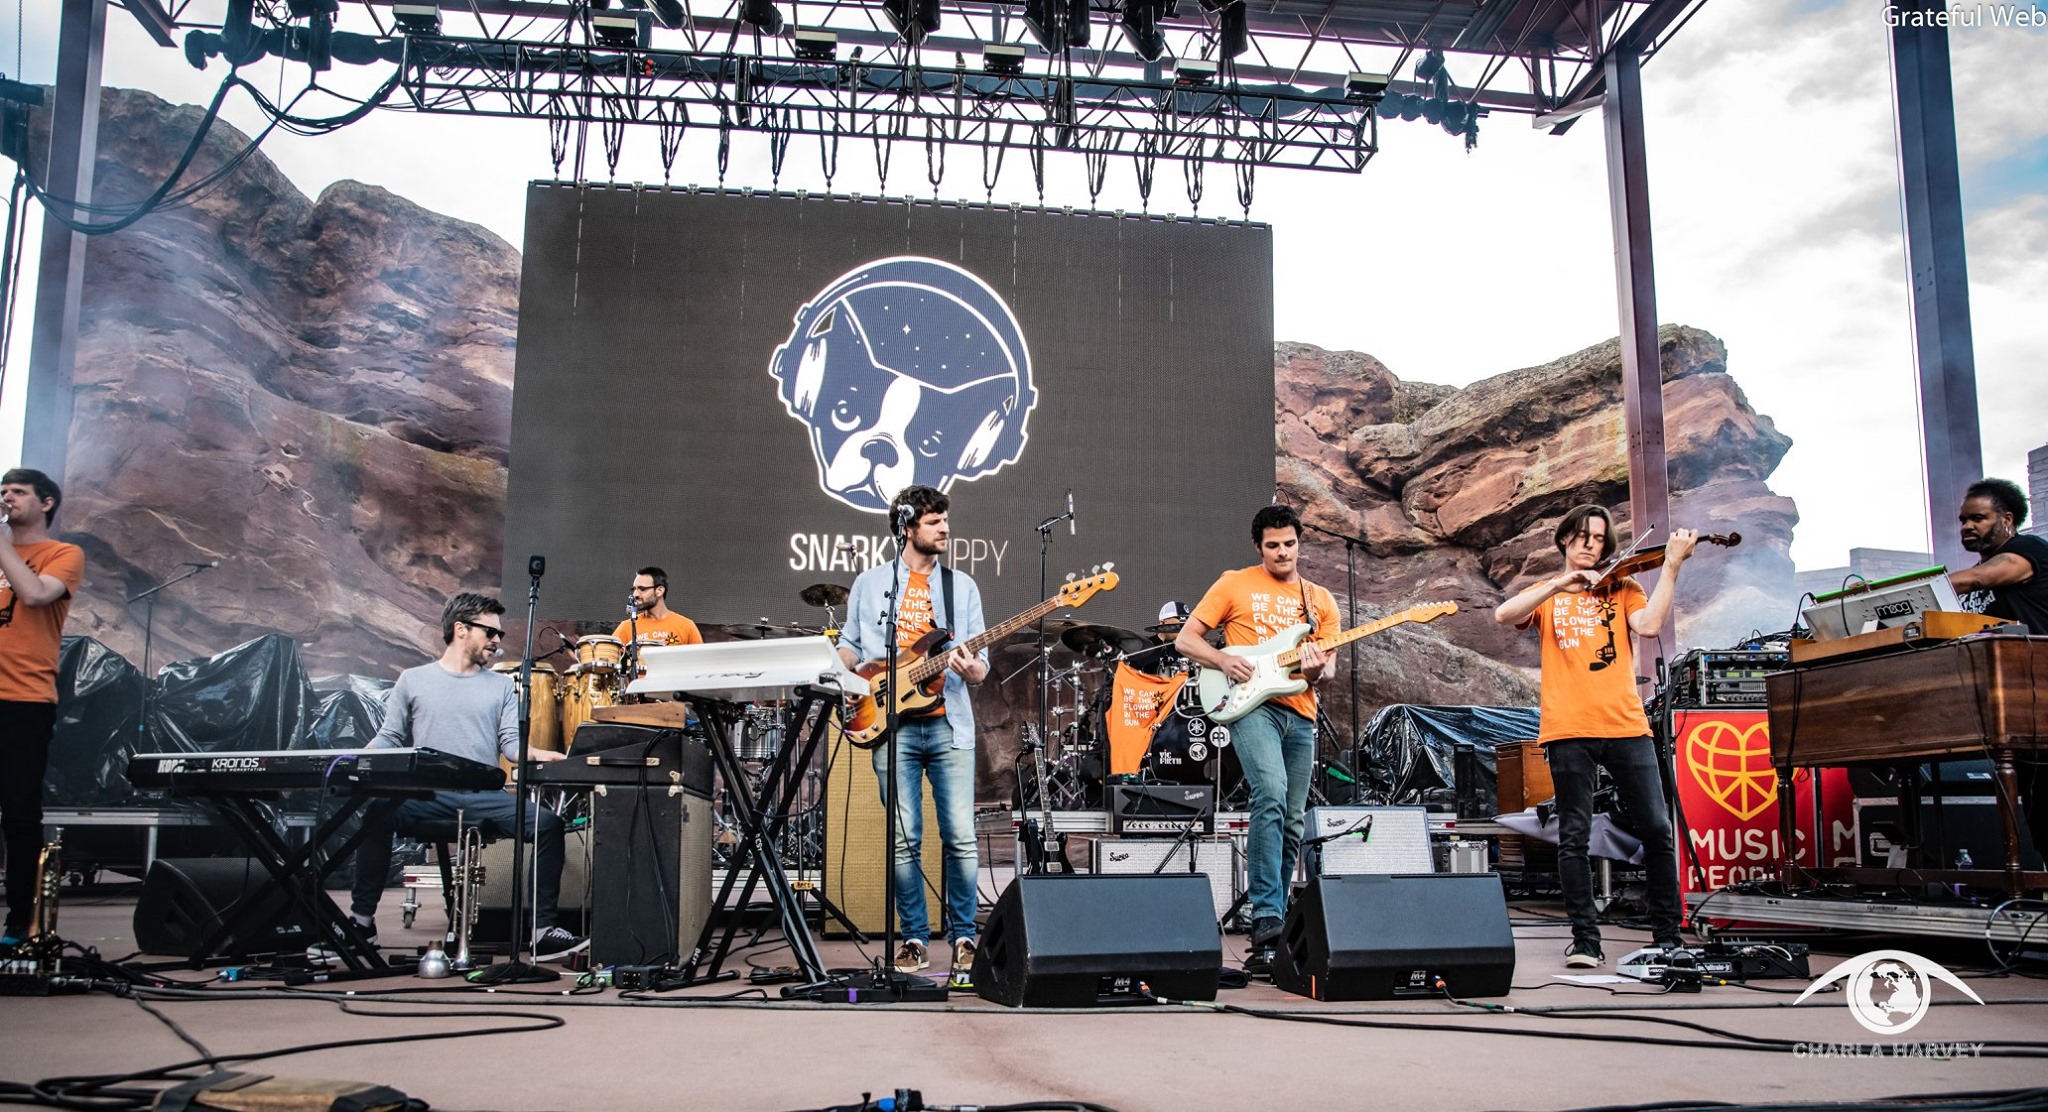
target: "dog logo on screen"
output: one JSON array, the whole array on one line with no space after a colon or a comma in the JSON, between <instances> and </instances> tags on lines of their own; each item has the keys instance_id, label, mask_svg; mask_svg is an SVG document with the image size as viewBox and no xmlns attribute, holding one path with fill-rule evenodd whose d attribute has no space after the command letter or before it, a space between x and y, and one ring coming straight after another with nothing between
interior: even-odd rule
<instances>
[{"instance_id":1,"label":"dog logo on screen","mask_svg":"<svg viewBox=\"0 0 2048 1112\"><path fill-rule=\"evenodd\" d=\"M773 354L769 368L788 413L808 426L821 487L831 497L856 509L884 514L893 495L914 483L946 491L957 481L972 481L1019 460L1027 443L1027 421L1037 399L1022 329L1003 299L977 276L954 264L924 257L892 257L866 263L830 282L795 314L791 335Z\"/></svg>"}]
</instances>

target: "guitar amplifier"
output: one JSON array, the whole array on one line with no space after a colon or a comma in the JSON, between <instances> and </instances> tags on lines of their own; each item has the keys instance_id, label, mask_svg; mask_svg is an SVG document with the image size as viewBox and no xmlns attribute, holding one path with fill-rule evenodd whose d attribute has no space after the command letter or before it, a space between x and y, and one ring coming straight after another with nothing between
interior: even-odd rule
<instances>
[{"instance_id":1,"label":"guitar amplifier","mask_svg":"<svg viewBox=\"0 0 2048 1112\"><path fill-rule=\"evenodd\" d=\"M1096 838L1092 843L1092 872L1099 875L1164 874L1202 873L1208 878L1215 917L1220 921L1230 909L1243 889L1244 863L1234 837L1226 834L1190 838L1134 837Z\"/></svg>"},{"instance_id":2,"label":"guitar amplifier","mask_svg":"<svg viewBox=\"0 0 2048 1112\"><path fill-rule=\"evenodd\" d=\"M1388 806L1384 807L1315 807L1308 810L1304 830L1304 842L1320 837L1340 835L1310 848L1301 858L1306 877L1369 874L1426 874L1436 872L1425 808L1418 806Z\"/></svg>"},{"instance_id":3,"label":"guitar amplifier","mask_svg":"<svg viewBox=\"0 0 2048 1112\"><path fill-rule=\"evenodd\" d=\"M1214 787L1210 785L1147 784L1143 785L1113 785L1109 799L1109 829L1112 834L1179 834L1194 822L1202 834L1213 834L1215 829Z\"/></svg>"}]
</instances>

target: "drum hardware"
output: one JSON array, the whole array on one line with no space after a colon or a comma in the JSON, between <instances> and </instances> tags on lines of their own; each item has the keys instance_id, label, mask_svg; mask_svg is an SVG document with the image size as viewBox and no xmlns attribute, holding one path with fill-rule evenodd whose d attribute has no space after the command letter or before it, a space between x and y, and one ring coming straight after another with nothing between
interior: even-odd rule
<instances>
[{"instance_id":1,"label":"drum hardware","mask_svg":"<svg viewBox=\"0 0 2048 1112\"><path fill-rule=\"evenodd\" d=\"M750 622L710 624L700 627L703 631L722 633L727 639L744 640L754 640L798 636L816 635L820 630L799 624L773 622L764 616Z\"/></svg>"},{"instance_id":2,"label":"drum hardware","mask_svg":"<svg viewBox=\"0 0 2048 1112\"><path fill-rule=\"evenodd\" d=\"M1091 624L1075 626L1060 633L1061 643L1082 657L1097 660L1114 660L1145 649L1145 639L1139 634L1112 626Z\"/></svg>"}]
</instances>

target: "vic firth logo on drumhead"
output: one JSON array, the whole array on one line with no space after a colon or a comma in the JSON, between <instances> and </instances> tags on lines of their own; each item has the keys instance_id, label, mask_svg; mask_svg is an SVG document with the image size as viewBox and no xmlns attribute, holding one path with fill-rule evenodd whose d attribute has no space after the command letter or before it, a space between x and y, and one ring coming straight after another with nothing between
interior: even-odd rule
<instances>
[{"instance_id":1,"label":"vic firth logo on drumhead","mask_svg":"<svg viewBox=\"0 0 2048 1112\"><path fill-rule=\"evenodd\" d=\"M771 357L770 368L787 412L808 426L821 488L832 498L856 509L883 514L895 493L915 483L946 491L957 481L978 479L1020 459L1028 439L1026 424L1037 399L1022 328L1002 298L977 276L954 264L924 257L890 257L869 262L834 279L795 313L791 334Z\"/></svg>"}]
</instances>

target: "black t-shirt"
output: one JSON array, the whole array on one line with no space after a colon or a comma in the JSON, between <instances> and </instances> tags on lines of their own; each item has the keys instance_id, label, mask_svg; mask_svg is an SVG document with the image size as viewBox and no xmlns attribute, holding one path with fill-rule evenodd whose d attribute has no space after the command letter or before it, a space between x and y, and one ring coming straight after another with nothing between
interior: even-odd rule
<instances>
[{"instance_id":1,"label":"black t-shirt","mask_svg":"<svg viewBox=\"0 0 2048 1112\"><path fill-rule=\"evenodd\" d=\"M1991 616L2013 620L2024 624L2032 634L2048 636L2048 540L2025 534L2016 534L1995 552L1987 556L1987 560L2010 552L2028 561L2032 568L2032 577L2023 583L1973 591L1961 601L1965 606Z\"/></svg>"}]
</instances>

